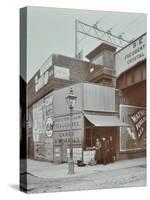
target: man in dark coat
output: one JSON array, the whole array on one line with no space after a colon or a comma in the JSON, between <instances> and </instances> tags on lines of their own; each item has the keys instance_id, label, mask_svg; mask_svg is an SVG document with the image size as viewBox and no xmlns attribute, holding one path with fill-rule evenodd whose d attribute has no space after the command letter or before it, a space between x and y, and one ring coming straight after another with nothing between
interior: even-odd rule
<instances>
[{"instance_id":1,"label":"man in dark coat","mask_svg":"<svg viewBox=\"0 0 150 200\"><path fill-rule=\"evenodd\" d=\"M102 139L102 149L101 147L102 151L102 161L105 166L108 162L108 157L109 153L108 142L104 136Z\"/></svg>"},{"instance_id":2,"label":"man in dark coat","mask_svg":"<svg viewBox=\"0 0 150 200\"><path fill-rule=\"evenodd\" d=\"M98 137L96 140L95 150L96 148L95 157L96 163L99 164L101 163L101 158L102 160L101 155L101 147L102 147L101 142Z\"/></svg>"},{"instance_id":3,"label":"man in dark coat","mask_svg":"<svg viewBox=\"0 0 150 200\"><path fill-rule=\"evenodd\" d=\"M112 138L112 136L110 136L109 139L109 162L114 162L114 148Z\"/></svg>"}]
</instances>

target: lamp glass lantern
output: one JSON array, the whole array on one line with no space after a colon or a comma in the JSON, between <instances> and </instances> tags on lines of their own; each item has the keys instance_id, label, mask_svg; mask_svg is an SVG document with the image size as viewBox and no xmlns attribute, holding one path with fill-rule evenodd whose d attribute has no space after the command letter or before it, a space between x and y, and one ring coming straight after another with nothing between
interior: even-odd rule
<instances>
[{"instance_id":1,"label":"lamp glass lantern","mask_svg":"<svg viewBox=\"0 0 150 200\"><path fill-rule=\"evenodd\" d=\"M73 94L73 90L71 87L69 94L66 98L67 104L69 108L69 109L73 109L75 105L77 97Z\"/></svg>"}]
</instances>

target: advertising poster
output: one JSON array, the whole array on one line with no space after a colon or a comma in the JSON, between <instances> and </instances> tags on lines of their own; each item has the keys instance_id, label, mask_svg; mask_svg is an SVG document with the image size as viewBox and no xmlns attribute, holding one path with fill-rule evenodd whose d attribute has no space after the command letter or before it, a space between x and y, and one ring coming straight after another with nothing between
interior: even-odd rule
<instances>
[{"instance_id":1,"label":"advertising poster","mask_svg":"<svg viewBox=\"0 0 150 200\"><path fill-rule=\"evenodd\" d=\"M129 125L129 126L120 128L120 151L124 152L128 151L132 151L143 150L146 148L146 109L143 107L139 107L127 105L120 105L120 116L121 120Z\"/></svg>"},{"instance_id":2,"label":"advertising poster","mask_svg":"<svg viewBox=\"0 0 150 200\"><path fill-rule=\"evenodd\" d=\"M44 134L45 136L45 134L49 137L53 136L52 135L52 131L53 117L53 96L50 94L49 94L43 98L33 105L33 138L35 142L38 142L40 140L40 136Z\"/></svg>"}]
</instances>

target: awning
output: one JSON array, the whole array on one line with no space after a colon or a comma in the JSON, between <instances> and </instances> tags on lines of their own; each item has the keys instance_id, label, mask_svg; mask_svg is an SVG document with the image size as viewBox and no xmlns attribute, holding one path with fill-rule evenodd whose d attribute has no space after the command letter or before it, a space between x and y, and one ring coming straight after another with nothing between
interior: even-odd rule
<instances>
[{"instance_id":1,"label":"awning","mask_svg":"<svg viewBox=\"0 0 150 200\"><path fill-rule=\"evenodd\" d=\"M85 117L94 125L98 127L118 127L127 126L129 125L123 122L116 116L110 116L106 115L108 116L102 115L86 114L84 112Z\"/></svg>"}]
</instances>

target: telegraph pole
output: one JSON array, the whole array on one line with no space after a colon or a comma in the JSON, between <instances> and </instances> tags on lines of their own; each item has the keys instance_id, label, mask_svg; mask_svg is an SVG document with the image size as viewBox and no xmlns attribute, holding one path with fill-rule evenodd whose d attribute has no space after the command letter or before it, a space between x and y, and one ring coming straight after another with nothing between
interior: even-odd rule
<instances>
[{"instance_id":1,"label":"telegraph pole","mask_svg":"<svg viewBox=\"0 0 150 200\"><path fill-rule=\"evenodd\" d=\"M76 18L75 23L75 58L78 58L78 21Z\"/></svg>"}]
</instances>

